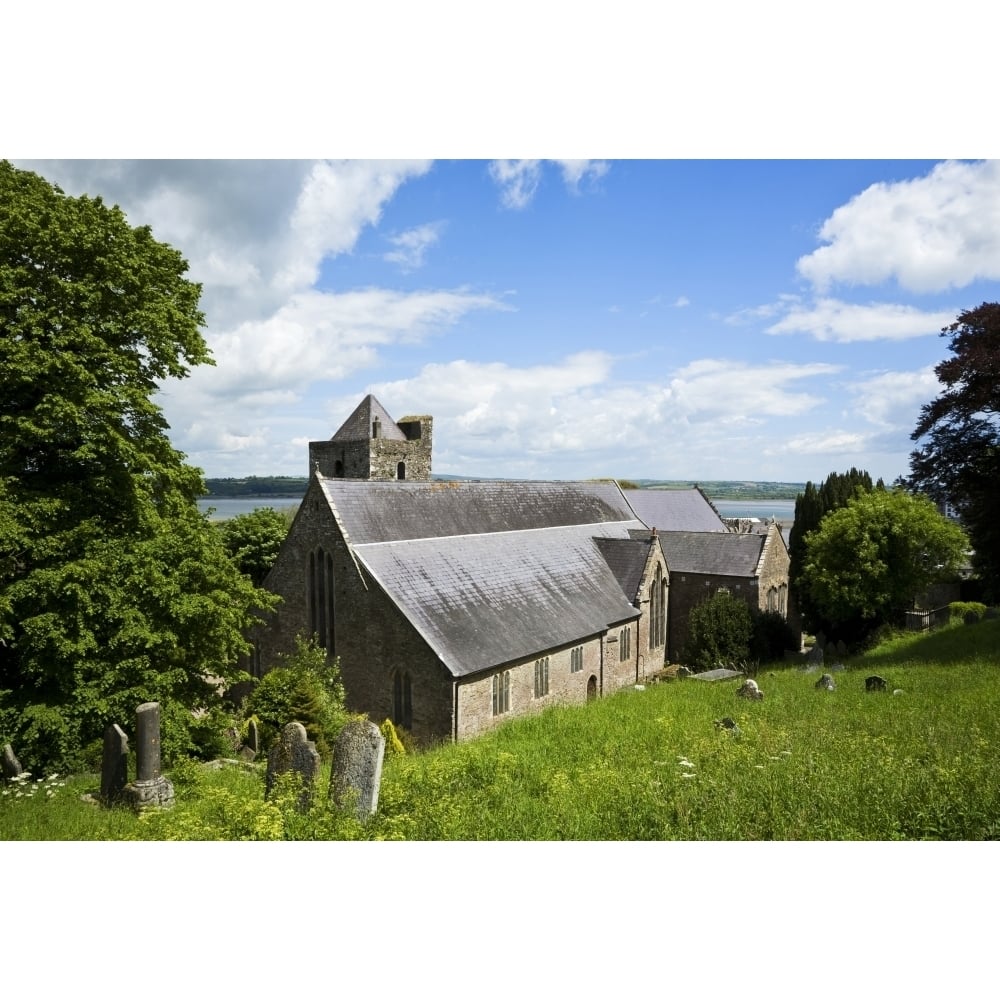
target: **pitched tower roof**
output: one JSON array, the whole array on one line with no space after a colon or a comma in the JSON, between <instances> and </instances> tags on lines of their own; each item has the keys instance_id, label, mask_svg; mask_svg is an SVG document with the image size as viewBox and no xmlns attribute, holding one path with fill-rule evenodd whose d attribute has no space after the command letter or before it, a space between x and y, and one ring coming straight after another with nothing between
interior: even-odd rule
<instances>
[{"instance_id":1,"label":"pitched tower roof","mask_svg":"<svg viewBox=\"0 0 1000 1000\"><path fill-rule=\"evenodd\" d=\"M380 425L380 436L385 439L405 441L406 437L382 405L372 394L367 394L330 440L341 442L369 441L373 436L373 424L377 418Z\"/></svg>"}]
</instances>

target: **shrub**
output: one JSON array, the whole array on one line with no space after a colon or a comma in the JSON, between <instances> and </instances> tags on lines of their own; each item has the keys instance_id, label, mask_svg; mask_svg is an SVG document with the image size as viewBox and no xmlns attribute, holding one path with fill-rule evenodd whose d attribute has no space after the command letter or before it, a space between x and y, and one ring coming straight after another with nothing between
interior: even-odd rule
<instances>
[{"instance_id":1,"label":"shrub","mask_svg":"<svg viewBox=\"0 0 1000 1000\"><path fill-rule=\"evenodd\" d=\"M750 643L750 654L752 658L765 663L782 660L786 650L798 650L800 642L799 635L779 612L773 611L754 611L752 615L752 631Z\"/></svg>"},{"instance_id":2,"label":"shrub","mask_svg":"<svg viewBox=\"0 0 1000 1000\"><path fill-rule=\"evenodd\" d=\"M748 660L752 631L751 613L747 604L725 591L720 591L693 609L689 617L689 632L683 655L684 662L694 669L701 670L713 669L721 664Z\"/></svg>"},{"instance_id":3,"label":"shrub","mask_svg":"<svg viewBox=\"0 0 1000 1000\"><path fill-rule=\"evenodd\" d=\"M405 755L406 751L404 745L399 736L395 727L390 719L385 719L380 728L380 730L385 740L385 751L386 757L392 757Z\"/></svg>"},{"instance_id":4,"label":"shrub","mask_svg":"<svg viewBox=\"0 0 1000 1000\"><path fill-rule=\"evenodd\" d=\"M980 619L984 616L987 609L986 605L982 603L973 601L960 601L949 603L949 613L951 621L964 621L966 615L970 612L974 612Z\"/></svg>"},{"instance_id":5,"label":"shrub","mask_svg":"<svg viewBox=\"0 0 1000 1000\"><path fill-rule=\"evenodd\" d=\"M318 647L312 639L307 641L298 637L294 653L279 655L277 664L259 681L247 700L246 712L257 717L260 723L263 748L269 747L285 725L292 721L301 722L322 756L329 756L331 745L347 718L344 706L344 691L340 677L338 661L327 662L325 651Z\"/></svg>"}]
</instances>

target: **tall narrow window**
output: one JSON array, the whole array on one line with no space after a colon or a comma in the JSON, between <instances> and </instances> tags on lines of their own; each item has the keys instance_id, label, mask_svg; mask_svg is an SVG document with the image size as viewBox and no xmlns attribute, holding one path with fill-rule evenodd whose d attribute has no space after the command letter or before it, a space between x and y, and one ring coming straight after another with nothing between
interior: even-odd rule
<instances>
[{"instance_id":1,"label":"tall narrow window","mask_svg":"<svg viewBox=\"0 0 1000 1000\"><path fill-rule=\"evenodd\" d=\"M619 661L624 662L630 659L631 653L631 631L630 626L627 626L619 632Z\"/></svg>"},{"instance_id":2,"label":"tall narrow window","mask_svg":"<svg viewBox=\"0 0 1000 1000\"><path fill-rule=\"evenodd\" d=\"M657 565L656 572L650 588L650 611L649 644L650 650L659 646L665 645L666 597L666 583L663 577L662 567Z\"/></svg>"},{"instance_id":3,"label":"tall narrow window","mask_svg":"<svg viewBox=\"0 0 1000 1000\"><path fill-rule=\"evenodd\" d=\"M397 480L405 480L406 476L405 462L401 461L397 465Z\"/></svg>"},{"instance_id":4,"label":"tall narrow window","mask_svg":"<svg viewBox=\"0 0 1000 1000\"><path fill-rule=\"evenodd\" d=\"M315 635L318 645L333 654L335 633L334 622L334 579L332 555L320 547L309 553L307 572L307 597L308 623L310 632Z\"/></svg>"},{"instance_id":5,"label":"tall narrow window","mask_svg":"<svg viewBox=\"0 0 1000 1000\"><path fill-rule=\"evenodd\" d=\"M393 696L392 707L393 715L392 719L393 723L408 729L412 728L412 690L410 673L396 670L393 675Z\"/></svg>"},{"instance_id":6,"label":"tall narrow window","mask_svg":"<svg viewBox=\"0 0 1000 1000\"><path fill-rule=\"evenodd\" d=\"M510 708L510 671L504 671L493 676L492 681L492 714L496 716L508 712Z\"/></svg>"},{"instance_id":7,"label":"tall narrow window","mask_svg":"<svg viewBox=\"0 0 1000 1000\"><path fill-rule=\"evenodd\" d=\"M535 682L534 689L536 698L547 695L549 691L549 658L545 657L535 661Z\"/></svg>"},{"instance_id":8,"label":"tall narrow window","mask_svg":"<svg viewBox=\"0 0 1000 1000\"><path fill-rule=\"evenodd\" d=\"M582 646L571 649L570 668L571 673L581 672L583 668L583 647Z\"/></svg>"}]
</instances>

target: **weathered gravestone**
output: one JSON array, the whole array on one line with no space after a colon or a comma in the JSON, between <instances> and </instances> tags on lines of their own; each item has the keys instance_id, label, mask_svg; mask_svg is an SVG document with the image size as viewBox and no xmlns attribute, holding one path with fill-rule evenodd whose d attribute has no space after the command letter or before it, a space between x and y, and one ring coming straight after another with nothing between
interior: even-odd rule
<instances>
[{"instance_id":1,"label":"weathered gravestone","mask_svg":"<svg viewBox=\"0 0 1000 1000\"><path fill-rule=\"evenodd\" d=\"M298 808L303 812L307 810L312 800L314 782L320 766L320 758L313 741L308 740L305 728L300 722L291 722L285 726L280 737L269 752L265 783L265 798L269 797L279 776L290 772L298 775L301 782L301 789L298 800Z\"/></svg>"},{"instance_id":2,"label":"weathered gravestone","mask_svg":"<svg viewBox=\"0 0 1000 1000\"><path fill-rule=\"evenodd\" d=\"M2 775L4 779L9 781L20 776L23 772L23 768L16 756L10 743L8 743L3 746L2 756L0 756L0 768L2 768Z\"/></svg>"},{"instance_id":3,"label":"weathered gravestone","mask_svg":"<svg viewBox=\"0 0 1000 1000\"><path fill-rule=\"evenodd\" d=\"M815 686L818 690L834 691L836 687L833 679L830 673L824 673L816 683Z\"/></svg>"},{"instance_id":4,"label":"weathered gravestone","mask_svg":"<svg viewBox=\"0 0 1000 1000\"><path fill-rule=\"evenodd\" d=\"M871 675L865 679L865 688L866 692L886 691L888 687L887 682L883 677L876 675Z\"/></svg>"},{"instance_id":5,"label":"weathered gravestone","mask_svg":"<svg viewBox=\"0 0 1000 1000\"><path fill-rule=\"evenodd\" d=\"M103 748L100 799L106 804L111 804L121 799L123 791L127 784L128 737L116 723L105 729Z\"/></svg>"},{"instance_id":6,"label":"weathered gravestone","mask_svg":"<svg viewBox=\"0 0 1000 1000\"><path fill-rule=\"evenodd\" d=\"M717 729L730 732L734 736L741 736L741 731L737 723L730 717L723 717L725 718L714 720L713 724Z\"/></svg>"},{"instance_id":7,"label":"weathered gravestone","mask_svg":"<svg viewBox=\"0 0 1000 1000\"><path fill-rule=\"evenodd\" d=\"M260 742L259 729L256 719L252 718L248 721L247 732L246 746L257 754L260 750Z\"/></svg>"},{"instance_id":8,"label":"weathered gravestone","mask_svg":"<svg viewBox=\"0 0 1000 1000\"><path fill-rule=\"evenodd\" d=\"M136 780L127 784L122 790L122 799L138 811L149 808L173 806L174 790L171 782L160 774L160 706L156 701L139 705L136 712L136 740L137 774Z\"/></svg>"},{"instance_id":9,"label":"weathered gravestone","mask_svg":"<svg viewBox=\"0 0 1000 1000\"><path fill-rule=\"evenodd\" d=\"M814 666L821 666L824 662L824 647L817 641L809 652L807 659L807 663Z\"/></svg>"},{"instance_id":10,"label":"weathered gravestone","mask_svg":"<svg viewBox=\"0 0 1000 1000\"><path fill-rule=\"evenodd\" d=\"M750 700L762 700L765 694L759 688L755 680L751 679L747 679L736 691L737 696Z\"/></svg>"},{"instance_id":11,"label":"weathered gravestone","mask_svg":"<svg viewBox=\"0 0 1000 1000\"><path fill-rule=\"evenodd\" d=\"M375 813L377 808L385 746L384 737L375 724L365 719L348 723L341 731L335 744L330 787L330 795L338 806L344 806L352 795L356 795L356 810L359 819L363 819Z\"/></svg>"}]
</instances>

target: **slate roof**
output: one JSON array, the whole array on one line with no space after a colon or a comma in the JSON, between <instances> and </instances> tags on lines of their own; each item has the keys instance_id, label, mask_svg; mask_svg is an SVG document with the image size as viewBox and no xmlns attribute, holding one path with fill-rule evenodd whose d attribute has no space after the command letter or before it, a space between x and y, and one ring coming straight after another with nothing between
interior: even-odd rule
<instances>
[{"instance_id":1,"label":"slate roof","mask_svg":"<svg viewBox=\"0 0 1000 1000\"><path fill-rule=\"evenodd\" d=\"M382 405L373 395L369 394L358 405L333 436L332 441L351 442L371 439L374 419L378 417L381 427L381 437L386 439L404 441L408 439Z\"/></svg>"},{"instance_id":2,"label":"slate roof","mask_svg":"<svg viewBox=\"0 0 1000 1000\"><path fill-rule=\"evenodd\" d=\"M638 517L650 528L655 527L661 532L687 531L706 532L727 532L727 527L711 503L698 488L681 490L659 489L627 490L623 491L626 498Z\"/></svg>"},{"instance_id":3,"label":"slate roof","mask_svg":"<svg viewBox=\"0 0 1000 1000\"><path fill-rule=\"evenodd\" d=\"M670 574L686 572L741 577L752 577L756 574L767 536L758 534L739 534L724 532L707 532L672 531L660 533L659 538Z\"/></svg>"},{"instance_id":4,"label":"slate roof","mask_svg":"<svg viewBox=\"0 0 1000 1000\"><path fill-rule=\"evenodd\" d=\"M379 482L322 478L318 481L328 501L335 509L352 545L413 539L517 531L573 525L630 522L633 528L643 528L615 483L483 481Z\"/></svg>"},{"instance_id":5,"label":"slate roof","mask_svg":"<svg viewBox=\"0 0 1000 1000\"><path fill-rule=\"evenodd\" d=\"M646 540L636 540L631 530L628 539L595 537L595 543L628 599L634 601L638 593L643 571L648 560L650 544L648 531L643 531Z\"/></svg>"},{"instance_id":6,"label":"slate roof","mask_svg":"<svg viewBox=\"0 0 1000 1000\"><path fill-rule=\"evenodd\" d=\"M629 546L628 531L642 526L633 520L434 537L358 544L353 547L358 561L394 601L454 676L465 676L593 636L611 625L637 618L640 612L631 604L599 547L605 539L619 539Z\"/></svg>"}]
</instances>

